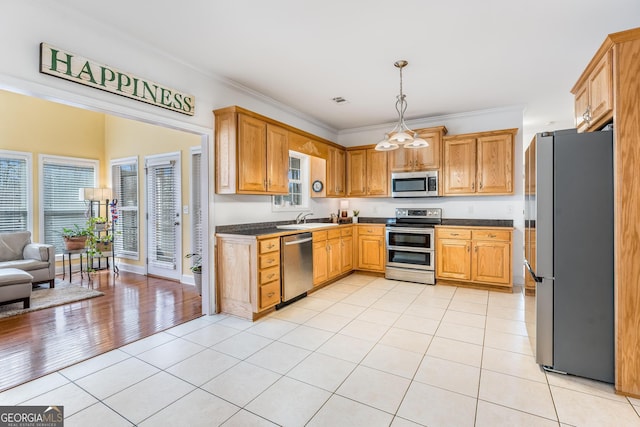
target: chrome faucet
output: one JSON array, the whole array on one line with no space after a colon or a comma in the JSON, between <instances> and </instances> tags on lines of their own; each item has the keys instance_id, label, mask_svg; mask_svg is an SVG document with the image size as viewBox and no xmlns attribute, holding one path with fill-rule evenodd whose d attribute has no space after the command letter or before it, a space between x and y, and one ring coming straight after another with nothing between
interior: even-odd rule
<instances>
[{"instance_id":1,"label":"chrome faucet","mask_svg":"<svg viewBox=\"0 0 640 427\"><path fill-rule=\"evenodd\" d=\"M300 224L302 222L306 223L306 218L311 215L313 215L313 213L312 212L304 213L300 212L296 218L296 224Z\"/></svg>"}]
</instances>

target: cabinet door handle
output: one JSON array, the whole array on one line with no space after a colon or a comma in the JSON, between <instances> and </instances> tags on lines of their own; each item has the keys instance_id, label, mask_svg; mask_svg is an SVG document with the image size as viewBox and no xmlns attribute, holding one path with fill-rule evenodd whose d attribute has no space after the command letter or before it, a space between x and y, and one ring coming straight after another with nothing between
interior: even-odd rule
<instances>
[{"instance_id":1,"label":"cabinet door handle","mask_svg":"<svg viewBox=\"0 0 640 427\"><path fill-rule=\"evenodd\" d=\"M267 246L269 250L270 249L271 249L275 247L275 244L271 243Z\"/></svg>"},{"instance_id":2,"label":"cabinet door handle","mask_svg":"<svg viewBox=\"0 0 640 427\"><path fill-rule=\"evenodd\" d=\"M274 277L275 277L275 273L272 273L268 275L267 278L270 279Z\"/></svg>"},{"instance_id":3,"label":"cabinet door handle","mask_svg":"<svg viewBox=\"0 0 640 427\"><path fill-rule=\"evenodd\" d=\"M274 263L275 261L275 259L271 258L272 259L268 259L266 262L269 264Z\"/></svg>"},{"instance_id":4,"label":"cabinet door handle","mask_svg":"<svg viewBox=\"0 0 640 427\"><path fill-rule=\"evenodd\" d=\"M483 184L484 183L480 182L479 189L483 189Z\"/></svg>"},{"instance_id":5,"label":"cabinet door handle","mask_svg":"<svg viewBox=\"0 0 640 427\"><path fill-rule=\"evenodd\" d=\"M267 187L267 182L266 178L263 182L264 189L268 188Z\"/></svg>"},{"instance_id":6,"label":"cabinet door handle","mask_svg":"<svg viewBox=\"0 0 640 427\"><path fill-rule=\"evenodd\" d=\"M492 233L488 234L488 237L490 238L494 238L497 236L494 234L490 234Z\"/></svg>"},{"instance_id":7,"label":"cabinet door handle","mask_svg":"<svg viewBox=\"0 0 640 427\"><path fill-rule=\"evenodd\" d=\"M478 251L478 247L476 246L474 246L474 252L477 253Z\"/></svg>"},{"instance_id":8,"label":"cabinet door handle","mask_svg":"<svg viewBox=\"0 0 640 427\"><path fill-rule=\"evenodd\" d=\"M271 291L273 292L268 293L267 296L269 298L273 297L275 294L275 292Z\"/></svg>"},{"instance_id":9,"label":"cabinet door handle","mask_svg":"<svg viewBox=\"0 0 640 427\"><path fill-rule=\"evenodd\" d=\"M451 233L451 236L459 236L459 233Z\"/></svg>"},{"instance_id":10,"label":"cabinet door handle","mask_svg":"<svg viewBox=\"0 0 640 427\"><path fill-rule=\"evenodd\" d=\"M468 253L469 251L470 253L470 248L468 244L466 247Z\"/></svg>"},{"instance_id":11,"label":"cabinet door handle","mask_svg":"<svg viewBox=\"0 0 640 427\"><path fill-rule=\"evenodd\" d=\"M473 190L475 190L475 183L476 182L472 183L471 188Z\"/></svg>"}]
</instances>

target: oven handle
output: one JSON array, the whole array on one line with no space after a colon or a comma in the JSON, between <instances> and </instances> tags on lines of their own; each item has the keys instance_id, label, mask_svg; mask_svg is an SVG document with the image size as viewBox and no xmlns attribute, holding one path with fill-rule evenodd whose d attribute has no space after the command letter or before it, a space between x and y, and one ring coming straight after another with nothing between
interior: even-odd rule
<instances>
[{"instance_id":1,"label":"oven handle","mask_svg":"<svg viewBox=\"0 0 640 427\"><path fill-rule=\"evenodd\" d=\"M386 229L387 233L392 232L406 233L415 234L419 234L423 235L434 234L435 229L430 227L421 228L401 227L397 227L387 226Z\"/></svg>"},{"instance_id":2,"label":"oven handle","mask_svg":"<svg viewBox=\"0 0 640 427\"><path fill-rule=\"evenodd\" d=\"M420 248L409 247L388 245L386 250L393 250L407 252L423 253L427 253L434 252L434 249Z\"/></svg>"}]
</instances>

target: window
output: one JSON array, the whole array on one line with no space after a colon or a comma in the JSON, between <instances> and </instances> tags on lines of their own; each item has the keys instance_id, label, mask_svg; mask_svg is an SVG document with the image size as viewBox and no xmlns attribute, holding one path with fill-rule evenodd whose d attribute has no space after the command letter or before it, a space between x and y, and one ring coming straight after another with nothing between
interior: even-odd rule
<instances>
[{"instance_id":1,"label":"window","mask_svg":"<svg viewBox=\"0 0 640 427\"><path fill-rule=\"evenodd\" d=\"M79 189L86 187L97 187L98 161L86 159L40 155L41 183L40 189L41 199L41 239L45 243L54 245L58 254L64 246L61 234L64 228L71 228L76 224L82 227L86 224L86 218L88 206L83 200L79 200Z\"/></svg>"},{"instance_id":2,"label":"window","mask_svg":"<svg viewBox=\"0 0 640 427\"><path fill-rule=\"evenodd\" d=\"M309 208L309 156L293 151L289 151L289 171L288 175L289 183L289 194L281 196L273 196L272 211L301 211Z\"/></svg>"},{"instance_id":3,"label":"window","mask_svg":"<svg viewBox=\"0 0 640 427\"><path fill-rule=\"evenodd\" d=\"M0 232L25 231L32 229L31 193L32 159L30 153L25 153L6 151L0 150Z\"/></svg>"},{"instance_id":4,"label":"window","mask_svg":"<svg viewBox=\"0 0 640 427\"><path fill-rule=\"evenodd\" d=\"M112 175L112 182L113 196L116 201L117 213L118 217L114 225L114 246L115 256L125 258L139 260L139 235L138 194L138 157L124 158L111 161Z\"/></svg>"},{"instance_id":5,"label":"window","mask_svg":"<svg viewBox=\"0 0 640 427\"><path fill-rule=\"evenodd\" d=\"M203 254L202 212L201 181L201 160L202 158L200 146L196 148L192 148L191 155L191 217L192 239L192 248L191 253Z\"/></svg>"}]
</instances>

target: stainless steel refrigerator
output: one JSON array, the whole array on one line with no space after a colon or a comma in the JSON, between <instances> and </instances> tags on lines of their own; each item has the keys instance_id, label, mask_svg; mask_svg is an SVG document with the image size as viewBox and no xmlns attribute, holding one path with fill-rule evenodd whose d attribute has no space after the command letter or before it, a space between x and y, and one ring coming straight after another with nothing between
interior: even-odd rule
<instances>
[{"instance_id":1,"label":"stainless steel refrigerator","mask_svg":"<svg viewBox=\"0 0 640 427\"><path fill-rule=\"evenodd\" d=\"M613 131L579 133L572 129L536 135L525 155L525 264L536 283L536 362L548 369L607 382L614 383L614 293L613 246Z\"/></svg>"}]
</instances>

